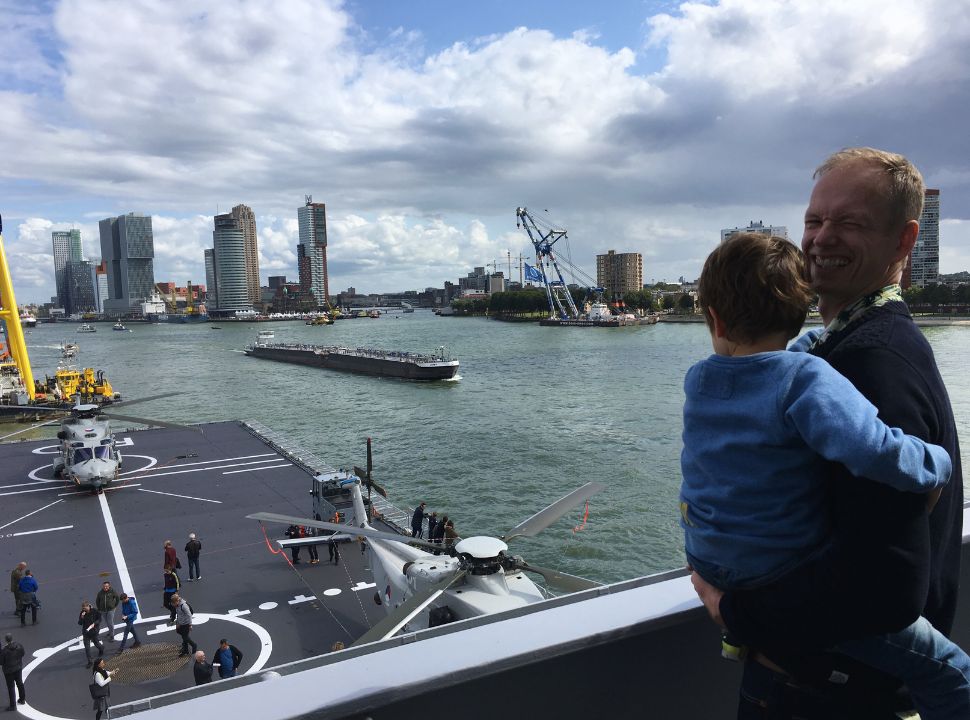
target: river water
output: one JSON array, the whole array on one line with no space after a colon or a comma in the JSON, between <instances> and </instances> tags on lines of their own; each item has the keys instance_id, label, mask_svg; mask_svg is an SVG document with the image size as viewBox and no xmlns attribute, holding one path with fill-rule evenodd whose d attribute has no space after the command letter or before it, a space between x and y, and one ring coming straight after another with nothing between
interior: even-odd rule
<instances>
[{"instance_id":1,"label":"river water","mask_svg":"<svg viewBox=\"0 0 970 720\"><path fill-rule=\"evenodd\" d=\"M683 565L677 505L684 372L711 351L704 324L667 324L630 328L544 328L532 323L504 323L481 318L438 317L422 309L413 313L339 321L332 326L310 327L301 322L132 325L132 333L114 332L109 324L99 324L97 334L77 334L73 324L40 325L26 336L35 378L55 371L62 340L80 343L79 366L101 368L126 399L177 390L176 396L131 407L129 413L178 422L254 419L296 441L335 467L364 466L366 437L374 438L374 477L399 507L410 507L425 499L429 509L452 516L460 535L499 534L589 479L604 482L608 489L591 500L587 522L579 531L581 509L575 510L537 537L517 539L511 549L532 562L608 583ZM458 380L426 384L360 376L248 358L239 351L254 340L257 329L274 329L277 342L299 342L426 352L442 345L461 362ZM970 392L963 369L970 344L970 329L958 327L925 328L950 393L964 447L970 440Z\"/></svg>"}]
</instances>

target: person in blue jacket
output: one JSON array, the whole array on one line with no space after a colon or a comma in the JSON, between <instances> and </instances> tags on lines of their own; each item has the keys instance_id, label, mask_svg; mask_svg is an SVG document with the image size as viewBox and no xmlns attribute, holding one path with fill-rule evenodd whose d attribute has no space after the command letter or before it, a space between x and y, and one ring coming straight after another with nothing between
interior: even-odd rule
<instances>
[{"instance_id":1,"label":"person in blue jacket","mask_svg":"<svg viewBox=\"0 0 970 720\"><path fill-rule=\"evenodd\" d=\"M812 295L804 276L802 253L788 240L747 232L724 242L708 256L699 282L700 304L710 329L715 354L689 369L685 382L681 509L687 555L692 568L707 582L726 591L762 586L792 570L826 546L830 523L822 485L828 461L840 462L857 476L873 478L905 492L927 492L946 485L953 467L947 451L881 423L876 408L828 363L810 354L785 349L803 324ZM842 652L904 679L924 719L970 717L970 658L922 618L901 632L837 643Z\"/></svg>"},{"instance_id":2,"label":"person in blue jacket","mask_svg":"<svg viewBox=\"0 0 970 720\"><path fill-rule=\"evenodd\" d=\"M241 662L243 656L239 649L228 643L227 639L221 639L220 644L213 656L213 666L217 666L220 678L230 678L235 676Z\"/></svg>"},{"instance_id":3,"label":"person in blue jacket","mask_svg":"<svg viewBox=\"0 0 970 720\"><path fill-rule=\"evenodd\" d=\"M38 584L36 580L32 575L32 571L28 569L19 582L19 589L21 601L20 608L20 616L21 626L25 625L26 612L29 607L31 614L32 624L36 624L37 620L37 611L39 604L36 595L38 588Z\"/></svg>"},{"instance_id":4,"label":"person in blue jacket","mask_svg":"<svg viewBox=\"0 0 970 720\"><path fill-rule=\"evenodd\" d=\"M142 644L137 633L134 628L134 624L138 616L139 612L138 606L135 598L124 593L120 594L122 620L126 623L121 643L118 652L120 655L125 649L129 633L133 640L132 649L137 648Z\"/></svg>"}]
</instances>

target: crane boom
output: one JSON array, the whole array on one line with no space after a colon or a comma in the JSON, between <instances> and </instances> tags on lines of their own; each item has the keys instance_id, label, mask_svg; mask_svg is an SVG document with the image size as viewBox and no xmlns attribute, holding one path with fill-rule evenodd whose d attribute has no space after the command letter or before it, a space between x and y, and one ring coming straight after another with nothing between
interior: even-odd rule
<instances>
[{"instance_id":1,"label":"crane boom","mask_svg":"<svg viewBox=\"0 0 970 720\"><path fill-rule=\"evenodd\" d=\"M524 228L532 243L536 254L536 267L540 271L550 310L551 316L563 319L575 319L579 317L579 312L565 282L552 246L559 240L567 237L567 231L550 228L543 234L535 220L525 207L518 207L516 211L518 227ZM552 280L549 276L554 273Z\"/></svg>"}]
</instances>

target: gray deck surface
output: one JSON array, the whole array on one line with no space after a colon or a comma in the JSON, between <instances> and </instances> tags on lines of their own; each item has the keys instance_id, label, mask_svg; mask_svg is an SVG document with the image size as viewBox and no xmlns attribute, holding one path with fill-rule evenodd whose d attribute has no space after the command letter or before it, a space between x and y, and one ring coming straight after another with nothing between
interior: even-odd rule
<instances>
[{"instance_id":1,"label":"gray deck surface","mask_svg":"<svg viewBox=\"0 0 970 720\"><path fill-rule=\"evenodd\" d=\"M79 639L78 613L83 599L93 602L103 580L137 597L141 613L137 626L145 643L172 644L180 641L161 606L163 541L171 538L182 563L183 594L198 615L192 636L210 660L220 638L226 637L243 652L242 673L328 652L337 639L348 645L384 615L374 603L370 573L356 544L342 544L342 563L328 565L326 544L320 547L321 564L309 566L306 548L302 550L303 563L292 568L281 555L272 554L258 523L243 518L250 512L267 511L309 517L311 477L236 422L200 425L204 433L181 430L152 430L116 433L124 459L121 479L101 497L77 490L51 477L52 441L0 444L0 541L7 574L20 560L27 561L39 584L38 597L42 602L36 626L19 627L5 573L0 635L9 631L26 648L25 677L28 706L17 706L27 717L89 717L92 711L88 688L91 678ZM124 669L112 684L111 705L118 704L193 686L192 663L183 658L174 671L155 680L125 684L122 678L153 662L145 647L112 660L119 643L105 643L105 657ZM184 546L191 531L202 540L201 581L189 582ZM265 526L271 541L282 538L283 526ZM124 558L119 564L110 534L115 533Z\"/></svg>"}]
</instances>

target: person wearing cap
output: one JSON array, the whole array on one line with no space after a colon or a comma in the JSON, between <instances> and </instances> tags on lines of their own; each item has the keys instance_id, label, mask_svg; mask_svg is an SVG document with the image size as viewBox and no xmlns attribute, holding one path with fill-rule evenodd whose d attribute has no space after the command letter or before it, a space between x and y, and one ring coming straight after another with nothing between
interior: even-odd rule
<instances>
[{"instance_id":1,"label":"person wearing cap","mask_svg":"<svg viewBox=\"0 0 970 720\"><path fill-rule=\"evenodd\" d=\"M24 684L22 675L23 659L25 652L23 646L19 643L14 641L12 634L8 633L5 636L5 643L0 652L0 658L7 687L9 702L7 710L12 711L16 710L14 689L15 685L19 695L18 704L26 704Z\"/></svg>"},{"instance_id":2,"label":"person wearing cap","mask_svg":"<svg viewBox=\"0 0 970 720\"><path fill-rule=\"evenodd\" d=\"M187 555L189 576L189 581L202 580L199 563L199 559L202 546L195 533L190 533L188 541L184 548Z\"/></svg>"}]
</instances>

